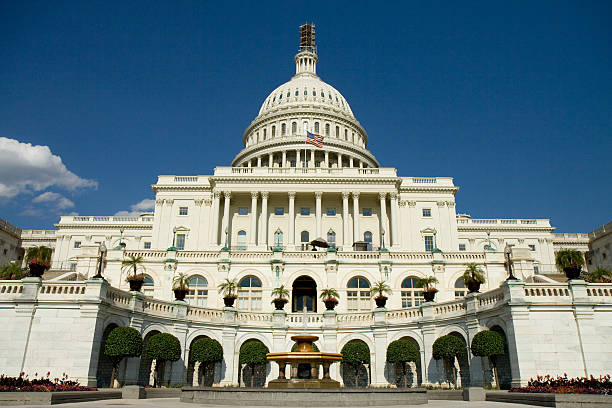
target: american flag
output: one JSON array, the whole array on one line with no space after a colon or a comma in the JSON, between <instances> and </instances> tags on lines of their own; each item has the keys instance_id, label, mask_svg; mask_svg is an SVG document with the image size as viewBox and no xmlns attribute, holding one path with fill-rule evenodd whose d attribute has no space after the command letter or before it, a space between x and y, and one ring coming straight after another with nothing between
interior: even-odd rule
<instances>
[{"instance_id":1,"label":"american flag","mask_svg":"<svg viewBox=\"0 0 612 408\"><path fill-rule=\"evenodd\" d=\"M324 147L323 146L323 141L324 137L320 135L314 134L307 132L306 138L306 142L314 145L320 148Z\"/></svg>"}]
</instances>

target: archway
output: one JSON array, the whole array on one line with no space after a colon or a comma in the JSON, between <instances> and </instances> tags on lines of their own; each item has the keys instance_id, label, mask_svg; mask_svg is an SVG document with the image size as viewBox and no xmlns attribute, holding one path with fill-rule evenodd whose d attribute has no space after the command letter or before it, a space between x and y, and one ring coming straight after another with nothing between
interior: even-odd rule
<instances>
[{"instance_id":1,"label":"archway","mask_svg":"<svg viewBox=\"0 0 612 408\"><path fill-rule=\"evenodd\" d=\"M492 331L495 331L502 335L504 342L504 348L505 352L504 355L496 357L496 362L499 381L498 385L500 389L511 389L512 378L511 365L509 355L509 351L507 338L504 331L500 326L496 325L491 328Z\"/></svg>"},{"instance_id":2,"label":"archway","mask_svg":"<svg viewBox=\"0 0 612 408\"><path fill-rule=\"evenodd\" d=\"M209 364L205 367L200 364L197 373L195 369L195 363L191 361L193 345L197 340L204 338L209 338L209 336L201 335L193 339L190 344L186 377L186 386L205 386L209 387L218 382L220 364ZM194 376L198 380L194 383Z\"/></svg>"},{"instance_id":3,"label":"archway","mask_svg":"<svg viewBox=\"0 0 612 408\"><path fill-rule=\"evenodd\" d=\"M138 385L145 386L149 385L151 370L152 359L146 355L144 351L147 343L150 338L154 335L161 332L156 330L152 330L144 337L143 342L143 352L140 359Z\"/></svg>"},{"instance_id":4,"label":"archway","mask_svg":"<svg viewBox=\"0 0 612 408\"><path fill-rule=\"evenodd\" d=\"M308 312L317 312L317 286L315 281L309 276L302 275L293 281L292 302L292 312L302 312L305 307Z\"/></svg>"},{"instance_id":5,"label":"archway","mask_svg":"<svg viewBox=\"0 0 612 408\"><path fill-rule=\"evenodd\" d=\"M419 358L417 360L415 364L416 366L415 371L416 369L416 381L414 381L418 387L422 384L422 375L421 356L421 352L420 347L417 341L413 338L409 336L403 336L402 339L410 341L414 346L419 354Z\"/></svg>"},{"instance_id":6,"label":"archway","mask_svg":"<svg viewBox=\"0 0 612 408\"><path fill-rule=\"evenodd\" d=\"M105 344L109 334L115 328L119 326L113 323L107 326L104 331L101 339L99 352L98 357L98 363L96 376L98 388L106 388L112 386L110 382L112 371L112 363L110 359L104 354Z\"/></svg>"},{"instance_id":7,"label":"archway","mask_svg":"<svg viewBox=\"0 0 612 408\"><path fill-rule=\"evenodd\" d=\"M461 379L461 386L466 387L470 385L470 375L469 362L468 360L470 351L466 342L465 337L460 333L455 331L448 334L455 336L461 340L465 345L465 353L457 357L457 362L458 362Z\"/></svg>"},{"instance_id":8,"label":"archway","mask_svg":"<svg viewBox=\"0 0 612 408\"><path fill-rule=\"evenodd\" d=\"M242 344L239 354L239 384L243 387L263 388L266 383L268 369L270 364L266 362L265 354L269 353L269 349L258 339L249 339ZM249 347L254 345L255 342L255 347ZM243 359L243 353L244 355L244 362Z\"/></svg>"}]
</instances>

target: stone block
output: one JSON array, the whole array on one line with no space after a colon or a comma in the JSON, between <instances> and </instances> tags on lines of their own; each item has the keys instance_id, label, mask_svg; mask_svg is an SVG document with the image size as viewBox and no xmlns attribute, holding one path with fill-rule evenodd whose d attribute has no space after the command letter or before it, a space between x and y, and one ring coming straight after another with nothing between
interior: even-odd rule
<instances>
[{"instance_id":1,"label":"stone block","mask_svg":"<svg viewBox=\"0 0 612 408\"><path fill-rule=\"evenodd\" d=\"M122 399L145 399L146 395L144 387L136 385L127 385L129 386L125 386L121 389L122 393Z\"/></svg>"},{"instance_id":2,"label":"stone block","mask_svg":"<svg viewBox=\"0 0 612 408\"><path fill-rule=\"evenodd\" d=\"M466 401L485 401L486 397L486 393L483 387L468 387L463 389L463 400Z\"/></svg>"}]
</instances>

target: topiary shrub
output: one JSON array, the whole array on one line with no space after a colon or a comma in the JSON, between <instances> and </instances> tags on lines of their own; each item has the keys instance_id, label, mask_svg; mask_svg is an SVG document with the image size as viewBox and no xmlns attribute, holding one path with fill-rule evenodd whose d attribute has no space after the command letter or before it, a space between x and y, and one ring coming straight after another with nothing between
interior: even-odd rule
<instances>
[{"instance_id":1,"label":"topiary shrub","mask_svg":"<svg viewBox=\"0 0 612 408\"><path fill-rule=\"evenodd\" d=\"M359 382L359 368L364 364L370 364L370 351L368 346L362 341L357 340L353 340L344 345L341 351L342 357L342 363L349 365L353 367L355 371L355 387L357 387Z\"/></svg>"},{"instance_id":2,"label":"topiary shrub","mask_svg":"<svg viewBox=\"0 0 612 408\"><path fill-rule=\"evenodd\" d=\"M147 356L156 361L154 386L157 386L160 371L159 367L167 361L173 362L179 360L181 356L181 350L180 341L174 335L167 333L157 333L148 340L145 347L145 352ZM170 383L171 378L168 378L168 386Z\"/></svg>"},{"instance_id":3,"label":"topiary shrub","mask_svg":"<svg viewBox=\"0 0 612 408\"><path fill-rule=\"evenodd\" d=\"M202 370L203 376L202 374L203 381L200 383L204 384L205 374L207 370L214 366L215 363L223 360L223 351L222 347L218 341L210 338L199 338L193 342L190 351L190 361L193 362L199 361L204 366Z\"/></svg>"},{"instance_id":4,"label":"topiary shrub","mask_svg":"<svg viewBox=\"0 0 612 408\"><path fill-rule=\"evenodd\" d=\"M258 365L267 364L267 358L265 355L269 353L269 349L261 342L257 340L249 340L243 344L240 349L239 360L239 364L245 364L251 368L251 382L250 387L254 387L255 367Z\"/></svg>"},{"instance_id":5,"label":"topiary shrub","mask_svg":"<svg viewBox=\"0 0 612 408\"><path fill-rule=\"evenodd\" d=\"M496 362L496 357L505 354L505 342L503 336L498 332L490 330L485 330L476 334L472 340L471 349L473 356L487 357L493 369L494 378L497 385L499 385L499 381Z\"/></svg>"},{"instance_id":6,"label":"topiary shrub","mask_svg":"<svg viewBox=\"0 0 612 408\"><path fill-rule=\"evenodd\" d=\"M438 360L443 359L444 363L449 367L452 367L452 380L455 385L457 383L456 374L454 367L454 359L464 356L466 353L466 343L460 338L454 335L450 334L437 338L432 347L432 352L434 359Z\"/></svg>"},{"instance_id":7,"label":"topiary shrub","mask_svg":"<svg viewBox=\"0 0 612 408\"><path fill-rule=\"evenodd\" d=\"M406 363L419 361L418 360L420 356L416 347L407 339L399 339L390 343L387 349L386 361L395 365L396 369L396 373L398 372L397 367L401 367L401 371L404 382L404 387L407 388L407 376Z\"/></svg>"},{"instance_id":8,"label":"topiary shrub","mask_svg":"<svg viewBox=\"0 0 612 408\"><path fill-rule=\"evenodd\" d=\"M143 341L141 335L136 329L129 327L116 327L109 333L104 346L104 354L109 357L113 367L110 381L111 387L115 388L115 382L116 372L119 365L123 358L128 357L139 357L142 352Z\"/></svg>"}]
</instances>

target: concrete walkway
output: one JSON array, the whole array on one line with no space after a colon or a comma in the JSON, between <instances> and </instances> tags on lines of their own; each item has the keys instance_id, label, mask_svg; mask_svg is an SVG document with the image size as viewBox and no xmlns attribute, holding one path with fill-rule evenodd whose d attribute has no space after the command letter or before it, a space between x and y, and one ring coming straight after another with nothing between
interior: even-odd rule
<instances>
[{"instance_id":1,"label":"concrete walkway","mask_svg":"<svg viewBox=\"0 0 612 408\"><path fill-rule=\"evenodd\" d=\"M135 407L151 408L156 407L177 407L192 408L202 406L209 408L227 408L230 406L224 405L203 405L187 403L182 403L177 399L152 399L140 400L120 399L64 404L53 405L53 407L70 407L99 408L126 407L130 406ZM463 407L486 408L528 408L529 405L492 402L478 402L448 401L434 400L425 405L407 405L404 407L439 408L459 408ZM19 407L41 408L41 405L28 405ZM240 408L263 408L257 407L243 406ZM371 407L369 408L387 408L389 407Z\"/></svg>"}]
</instances>

